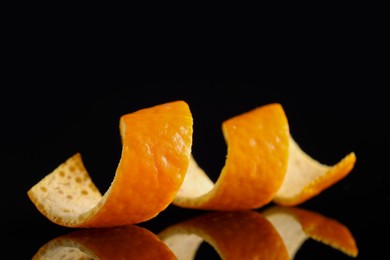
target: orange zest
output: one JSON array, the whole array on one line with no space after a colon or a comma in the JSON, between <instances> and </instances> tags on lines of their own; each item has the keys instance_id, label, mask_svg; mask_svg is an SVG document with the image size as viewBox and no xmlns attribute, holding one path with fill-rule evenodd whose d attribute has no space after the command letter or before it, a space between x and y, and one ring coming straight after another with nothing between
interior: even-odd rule
<instances>
[{"instance_id":1,"label":"orange zest","mask_svg":"<svg viewBox=\"0 0 390 260\"><path fill-rule=\"evenodd\" d=\"M357 257L358 253L358 248L355 240L350 230L346 226L332 218L326 217L317 213L302 209L292 207L274 206L263 211L262 214L272 223L284 240L291 259L293 259L295 255L303 243L309 238L316 240L332 247L352 257Z\"/></svg>"},{"instance_id":2,"label":"orange zest","mask_svg":"<svg viewBox=\"0 0 390 260\"><path fill-rule=\"evenodd\" d=\"M273 103L259 107L226 120L222 125L222 129L228 149L225 164L216 182L212 182L208 176L197 163L192 155L189 168L182 185L172 204L180 207L210 210L238 210L259 208L272 201L281 205L295 206L317 195L349 174L353 168L357 157L353 152L349 154L339 162L332 166L322 164L303 152L290 135L288 121L281 105L277 103Z\"/></svg>"},{"instance_id":3,"label":"orange zest","mask_svg":"<svg viewBox=\"0 0 390 260\"><path fill-rule=\"evenodd\" d=\"M134 225L129 225L120 227L81 229L58 237L51 240L44 245L36 252L32 258L33 260L44 259L173 259L177 259L173 253L155 234L144 228Z\"/></svg>"},{"instance_id":4,"label":"orange zest","mask_svg":"<svg viewBox=\"0 0 390 260\"><path fill-rule=\"evenodd\" d=\"M174 252L178 259L193 259L201 243L205 241L212 246L222 259L289 259L287 250L281 237L271 223L259 213L254 211L236 211L232 212L212 212L169 226L156 235Z\"/></svg>"},{"instance_id":5,"label":"orange zest","mask_svg":"<svg viewBox=\"0 0 390 260\"><path fill-rule=\"evenodd\" d=\"M231 118L223 122L222 129L227 145L227 154L225 164L215 185L198 165L193 157L191 157L190 165L184 181L173 202L176 206L192 208L215 210L234 210L258 208L270 202L282 184L286 172L289 149L289 132L288 123L284 112L280 104L269 104Z\"/></svg>"},{"instance_id":6,"label":"orange zest","mask_svg":"<svg viewBox=\"0 0 390 260\"><path fill-rule=\"evenodd\" d=\"M327 188L331 186L349 174L355 165L356 160L356 156L354 152L350 153L337 163L331 166L323 164L315 160L305 153L290 136L290 152L287 172L281 187L276 194L273 200L276 203L280 205L293 206L300 204L317 195Z\"/></svg>"},{"instance_id":7,"label":"orange zest","mask_svg":"<svg viewBox=\"0 0 390 260\"><path fill-rule=\"evenodd\" d=\"M183 181L189 164L192 142L192 115L186 102L179 100L139 110L125 115L120 118L120 131L122 142L122 154L112 182L108 190L102 195L96 187L82 162L81 154L77 153L59 166L26 192L39 211L52 222L66 227L109 227L143 222L154 217L167 207L173 200Z\"/></svg>"},{"instance_id":8,"label":"orange zest","mask_svg":"<svg viewBox=\"0 0 390 260\"><path fill-rule=\"evenodd\" d=\"M179 100L139 110L122 116L119 124L123 147L121 157L112 182L107 191L102 195L93 182L84 165L80 154L76 153L27 191L27 194L38 210L53 223L69 227L110 227L144 222L156 216L170 204L185 208L228 211L253 209L261 207L273 201L277 204L287 206L295 206L317 195L349 174L353 168L357 158L352 151L335 165L326 165L317 161L304 152L293 139L289 131L289 124L283 107L278 103L267 104L230 118L222 123L222 130L227 146L227 151L225 163L216 182L212 181L197 163L191 152L192 145L193 121L190 110L186 102Z\"/></svg>"}]
</instances>

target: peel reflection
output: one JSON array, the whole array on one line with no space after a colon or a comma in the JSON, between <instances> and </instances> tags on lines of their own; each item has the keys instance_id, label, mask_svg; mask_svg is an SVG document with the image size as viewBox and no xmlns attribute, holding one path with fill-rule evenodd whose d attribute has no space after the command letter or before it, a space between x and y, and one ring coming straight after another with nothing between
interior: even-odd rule
<instances>
[{"instance_id":1,"label":"peel reflection","mask_svg":"<svg viewBox=\"0 0 390 260\"><path fill-rule=\"evenodd\" d=\"M60 236L51 240L41 247L38 251L32 258L33 260L42 259L132 259L177 259L173 253L157 236L147 229L133 225L119 227L107 228L81 229L65 235Z\"/></svg>"},{"instance_id":2,"label":"peel reflection","mask_svg":"<svg viewBox=\"0 0 390 260\"><path fill-rule=\"evenodd\" d=\"M288 259L288 254L281 237L271 223L265 219L262 215L254 211L237 211L233 212L213 212L176 224L165 229L157 235L165 242L180 260L194 259L197 249L204 240L214 247L222 259Z\"/></svg>"},{"instance_id":3,"label":"peel reflection","mask_svg":"<svg viewBox=\"0 0 390 260\"><path fill-rule=\"evenodd\" d=\"M252 211L218 212L211 212L173 225L161 231L158 236L175 254L179 260L187 260L194 259L198 249L204 240L211 245L219 255L221 259L293 259L299 249L306 239L311 238L328 245L352 257L357 257L358 251L354 238L348 228L335 220L307 210L280 206L275 206L267 209L262 212Z\"/></svg>"},{"instance_id":4,"label":"peel reflection","mask_svg":"<svg viewBox=\"0 0 390 260\"><path fill-rule=\"evenodd\" d=\"M263 216L272 223L275 228L282 237L291 258L293 258L303 243L310 238L330 246L352 257L356 257L358 254L358 250L355 239L350 231L347 227L336 220L311 211L306 210L294 207L288 207L274 206L262 212Z\"/></svg>"}]
</instances>

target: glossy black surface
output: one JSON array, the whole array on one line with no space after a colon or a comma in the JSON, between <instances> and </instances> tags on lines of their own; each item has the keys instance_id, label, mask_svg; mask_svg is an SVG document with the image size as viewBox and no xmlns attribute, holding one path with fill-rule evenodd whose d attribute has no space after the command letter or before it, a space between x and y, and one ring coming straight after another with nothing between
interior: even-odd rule
<instances>
[{"instance_id":1,"label":"glossy black surface","mask_svg":"<svg viewBox=\"0 0 390 260\"><path fill-rule=\"evenodd\" d=\"M332 85L319 79L305 82L296 78L282 83L257 80L221 80L209 79L135 80L125 79L119 82L106 78L82 84L92 89L86 90L71 82L55 80L48 89L36 87L27 90L11 89L1 95L9 104L1 103L1 131L2 185L1 235L6 243L2 250L14 253L13 259L29 259L49 240L74 230L53 224L40 214L26 196L27 190L66 159L76 152L81 152L86 166L96 185L103 193L110 184L120 156L121 146L118 125L120 116L139 109L178 99L187 101L193 114L194 122L193 152L202 167L214 181L218 178L226 153L226 145L221 132L221 124L224 120L259 106L274 102L282 103L289 121L290 132L301 148L314 158L325 164L334 164L348 153L354 151L357 157L356 165L348 176L320 194L298 206L337 220L349 228L356 240L359 251L358 259L373 259L387 248L386 237L390 200L387 189L389 184L388 163L390 140L390 134L387 96L380 90L369 87L361 89ZM139 224L156 234L168 226L205 213L201 211L184 209L171 205L152 220ZM353 259L348 256L326 245L311 240L305 242L298 252L295 259ZM208 256L219 256L213 248L204 243L198 251L197 260ZM48 87L50 82L41 85ZM93 90L95 84L100 87Z\"/></svg>"}]
</instances>

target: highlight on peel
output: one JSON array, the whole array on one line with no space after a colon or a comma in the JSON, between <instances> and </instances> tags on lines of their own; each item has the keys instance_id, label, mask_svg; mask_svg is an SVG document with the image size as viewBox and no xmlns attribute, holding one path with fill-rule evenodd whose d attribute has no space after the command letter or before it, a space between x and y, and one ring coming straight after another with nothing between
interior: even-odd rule
<instances>
[{"instance_id":1,"label":"highlight on peel","mask_svg":"<svg viewBox=\"0 0 390 260\"><path fill-rule=\"evenodd\" d=\"M355 240L350 230L344 225L334 219L326 217L320 214L306 210L292 207L280 206L274 206L262 211L262 215L271 222L282 238L287 248L288 254L292 260L305 241L310 238L323 243L352 257L357 257L358 253L358 248Z\"/></svg>"},{"instance_id":2,"label":"highlight on peel","mask_svg":"<svg viewBox=\"0 0 390 260\"><path fill-rule=\"evenodd\" d=\"M288 123L283 109L280 104L275 103L262 106L228 119L222 123L222 130L227 146L227 152L225 164L215 185L191 156L189 167L182 185L173 201L174 205L187 208L214 210L237 210L258 208L270 202L282 184L286 173L289 149L289 134Z\"/></svg>"},{"instance_id":3,"label":"highlight on peel","mask_svg":"<svg viewBox=\"0 0 390 260\"><path fill-rule=\"evenodd\" d=\"M157 236L174 252L178 259L194 259L199 248L202 243L206 242L212 246L222 259L289 259L287 250L281 237L271 223L258 212L247 210L248 211L215 212L210 212L170 226L158 233Z\"/></svg>"},{"instance_id":4,"label":"highlight on peel","mask_svg":"<svg viewBox=\"0 0 390 260\"><path fill-rule=\"evenodd\" d=\"M343 178L350 173L354 166L357 156L352 152L346 156L336 164L331 166L323 164L313 159L301 149L291 136L287 119L282 107L278 102L259 107L226 120L222 125L223 132L228 149L225 164L215 184L197 163L195 158L191 155L189 168L182 185L173 202L177 206L189 208L212 210L238 210L259 208L272 201L280 205L295 206L317 195Z\"/></svg>"},{"instance_id":5,"label":"highlight on peel","mask_svg":"<svg viewBox=\"0 0 390 260\"><path fill-rule=\"evenodd\" d=\"M81 229L58 237L51 240L44 245L36 252L32 258L33 260L46 259L177 259L174 254L157 236L147 229L134 225L108 228L99 228Z\"/></svg>"},{"instance_id":6,"label":"highlight on peel","mask_svg":"<svg viewBox=\"0 0 390 260\"><path fill-rule=\"evenodd\" d=\"M82 162L81 154L77 153L59 166L30 189L27 193L30 199L41 213L51 221L62 226L73 227L108 227L138 223L148 220L156 216L172 202L183 181L189 164L192 142L192 115L186 102L179 100L139 110L125 115L120 118L120 131L122 142L122 154L111 185L103 196L97 189Z\"/></svg>"}]
</instances>

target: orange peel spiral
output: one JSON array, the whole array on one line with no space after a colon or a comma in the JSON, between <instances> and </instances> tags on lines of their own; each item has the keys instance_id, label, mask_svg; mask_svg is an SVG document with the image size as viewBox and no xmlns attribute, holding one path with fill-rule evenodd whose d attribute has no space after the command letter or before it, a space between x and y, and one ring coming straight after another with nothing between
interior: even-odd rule
<instances>
[{"instance_id":1,"label":"orange peel spiral","mask_svg":"<svg viewBox=\"0 0 390 260\"><path fill-rule=\"evenodd\" d=\"M267 104L230 118L222 123L222 130L227 146L226 160L217 181L213 182L197 163L191 152L193 128L193 119L188 104L184 101L178 100L132 112L121 117L119 126L122 140L122 154L112 182L107 191L102 195L93 182L84 165L80 153L76 153L27 191L27 194L38 210L53 223L69 227L109 227L144 222L156 216L170 204L185 208L227 211L252 209L259 208L273 201L277 204L287 206L295 206L317 195L350 173L356 161L355 153L351 152L334 165L325 165L312 158L301 149L291 136L288 121L282 105L278 103Z\"/></svg>"},{"instance_id":2,"label":"orange peel spiral","mask_svg":"<svg viewBox=\"0 0 390 260\"><path fill-rule=\"evenodd\" d=\"M190 165L182 186L174 199L173 204L180 207L210 210L234 210L253 209L261 207L272 201L280 205L294 206L300 204L317 195L349 174L353 168L356 160L355 153L351 153L334 165L329 166L318 162L303 151L293 139L289 131L289 124L283 107L278 102L261 106L231 118L223 122L222 129L227 146L227 152L225 164L216 182L212 182L208 176L198 164L193 156L191 156Z\"/></svg>"}]
</instances>

